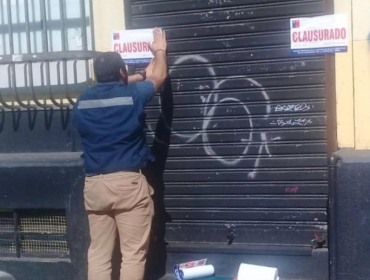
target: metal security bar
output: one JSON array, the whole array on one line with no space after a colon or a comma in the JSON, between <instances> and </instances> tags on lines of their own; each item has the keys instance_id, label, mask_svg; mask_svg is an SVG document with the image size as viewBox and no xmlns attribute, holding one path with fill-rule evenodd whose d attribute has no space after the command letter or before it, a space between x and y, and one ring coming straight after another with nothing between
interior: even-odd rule
<instances>
[{"instance_id":1,"label":"metal security bar","mask_svg":"<svg viewBox=\"0 0 370 280\"><path fill-rule=\"evenodd\" d=\"M76 98L83 90L92 85L92 62L96 55L94 48L93 9L92 0L0 0L0 110L60 109L69 107L74 104Z\"/></svg>"},{"instance_id":2,"label":"metal security bar","mask_svg":"<svg viewBox=\"0 0 370 280\"><path fill-rule=\"evenodd\" d=\"M29 232L34 233L51 233L66 234L67 230L66 215L47 215L23 214L19 219L19 231L27 233Z\"/></svg>"},{"instance_id":3,"label":"metal security bar","mask_svg":"<svg viewBox=\"0 0 370 280\"><path fill-rule=\"evenodd\" d=\"M21 237L21 255L30 254L39 256L42 255L69 255L69 250L66 238L65 236L60 236L38 235L34 235L26 234Z\"/></svg>"},{"instance_id":4,"label":"metal security bar","mask_svg":"<svg viewBox=\"0 0 370 280\"><path fill-rule=\"evenodd\" d=\"M59 257L63 258L68 257L70 252L67 240L67 226L66 215L64 211L50 210L28 210L0 211L0 257L5 257L9 256L21 258L28 257Z\"/></svg>"}]
</instances>

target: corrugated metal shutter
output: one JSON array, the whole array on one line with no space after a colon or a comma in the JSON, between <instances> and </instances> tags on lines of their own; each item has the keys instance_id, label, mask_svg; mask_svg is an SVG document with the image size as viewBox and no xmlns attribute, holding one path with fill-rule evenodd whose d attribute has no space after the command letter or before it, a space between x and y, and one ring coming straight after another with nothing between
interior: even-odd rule
<instances>
[{"instance_id":1,"label":"corrugated metal shutter","mask_svg":"<svg viewBox=\"0 0 370 280\"><path fill-rule=\"evenodd\" d=\"M236 234L236 243L267 244L284 244L309 246L313 237L326 233L327 179L326 133L325 120L324 57L292 57L290 50L289 19L293 17L320 15L323 11L322 1L302 0L216 0L146 1L132 0L128 23L130 28L137 29L158 26L165 28L169 39L169 60L173 105L172 120L167 120L167 125L172 127L169 151L164 173L166 210L173 220L167 226L167 240L174 242L227 242L227 235ZM161 101L157 97L147 109L149 130L148 137L152 142L156 129L166 129L166 125L157 127Z\"/></svg>"}]
</instances>

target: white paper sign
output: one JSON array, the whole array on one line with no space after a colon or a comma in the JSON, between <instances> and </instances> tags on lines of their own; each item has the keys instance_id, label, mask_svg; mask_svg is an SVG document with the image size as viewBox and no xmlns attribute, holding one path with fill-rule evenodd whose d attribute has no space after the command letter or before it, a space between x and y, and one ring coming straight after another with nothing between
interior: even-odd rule
<instances>
[{"instance_id":1,"label":"white paper sign","mask_svg":"<svg viewBox=\"0 0 370 280\"><path fill-rule=\"evenodd\" d=\"M347 52L348 48L348 20L347 15L329 15L327 16L309 18L294 18L290 20L291 34L291 47L293 55L328 54L331 54L339 52Z\"/></svg>"},{"instance_id":2,"label":"white paper sign","mask_svg":"<svg viewBox=\"0 0 370 280\"><path fill-rule=\"evenodd\" d=\"M142 30L131 30L117 31L112 33L112 51L119 53L124 60L128 64L139 64L148 63L153 57L153 55L149 48L149 44L153 41L153 29L144 29Z\"/></svg>"}]
</instances>

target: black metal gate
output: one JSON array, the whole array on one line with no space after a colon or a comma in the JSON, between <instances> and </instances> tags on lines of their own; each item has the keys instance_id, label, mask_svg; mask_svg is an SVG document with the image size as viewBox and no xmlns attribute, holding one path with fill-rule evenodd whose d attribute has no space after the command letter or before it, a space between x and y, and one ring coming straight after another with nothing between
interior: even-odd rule
<instances>
[{"instance_id":1,"label":"black metal gate","mask_svg":"<svg viewBox=\"0 0 370 280\"><path fill-rule=\"evenodd\" d=\"M161 98L156 98L148 109L149 141L159 144L164 141L160 136L171 127L168 155L164 172L165 198L166 210L172 220L167 225L166 239L179 248L186 242L201 244L240 244L293 246L310 248L312 239L326 235L327 223L327 163L326 146L324 57L292 57L290 50L289 19L295 17L319 15L323 13L323 0L183 0L179 1L131 0L131 4L126 1L127 26L131 29L162 27L166 30L169 40L169 65L172 90L165 90Z\"/></svg>"},{"instance_id":2,"label":"black metal gate","mask_svg":"<svg viewBox=\"0 0 370 280\"><path fill-rule=\"evenodd\" d=\"M0 0L0 194L0 270L8 272L18 280L64 279L85 279L86 254L88 239L87 223L82 202L83 173L77 139L71 124L71 108L77 96L92 83L91 59L95 56L94 48L92 0Z\"/></svg>"},{"instance_id":3,"label":"black metal gate","mask_svg":"<svg viewBox=\"0 0 370 280\"><path fill-rule=\"evenodd\" d=\"M73 105L78 94L90 85L92 81L91 60L94 56L94 32L92 22L92 2L88 0L73 1L69 0L0 0L0 73L1 77L0 86L0 109L5 111L66 109Z\"/></svg>"}]
</instances>

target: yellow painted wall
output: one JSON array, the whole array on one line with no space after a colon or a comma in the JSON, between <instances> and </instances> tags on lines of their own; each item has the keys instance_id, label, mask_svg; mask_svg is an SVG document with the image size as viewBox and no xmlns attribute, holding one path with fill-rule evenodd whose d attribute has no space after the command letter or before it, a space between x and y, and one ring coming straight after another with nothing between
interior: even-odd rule
<instances>
[{"instance_id":1,"label":"yellow painted wall","mask_svg":"<svg viewBox=\"0 0 370 280\"><path fill-rule=\"evenodd\" d=\"M112 36L112 31L122 30L125 29L124 8L124 0L93 0L94 16L95 39L96 51L111 51L112 47L111 48Z\"/></svg>"},{"instance_id":2,"label":"yellow painted wall","mask_svg":"<svg viewBox=\"0 0 370 280\"><path fill-rule=\"evenodd\" d=\"M335 0L335 13L341 13L349 15L349 26L351 31L351 40L348 54L336 54L336 83L337 105L338 139L339 147L343 148L347 147L359 149L370 149L370 112L369 108L370 102L370 0Z\"/></svg>"},{"instance_id":3,"label":"yellow painted wall","mask_svg":"<svg viewBox=\"0 0 370 280\"><path fill-rule=\"evenodd\" d=\"M353 80L353 64L352 39L349 42L348 53L336 54L336 87L337 109L337 135L339 147L354 147L355 145L354 113L354 106L353 89L354 85ZM352 5L352 0L335 0L335 14L347 14L349 19L348 26L349 24L349 38L352 38Z\"/></svg>"},{"instance_id":4,"label":"yellow painted wall","mask_svg":"<svg viewBox=\"0 0 370 280\"><path fill-rule=\"evenodd\" d=\"M355 120L355 149L370 149L370 112L369 108L370 102L370 48L369 50L370 43L369 39L370 31L370 0L353 0L352 6L353 14L353 49L354 81L354 98L355 112L354 116Z\"/></svg>"}]
</instances>

